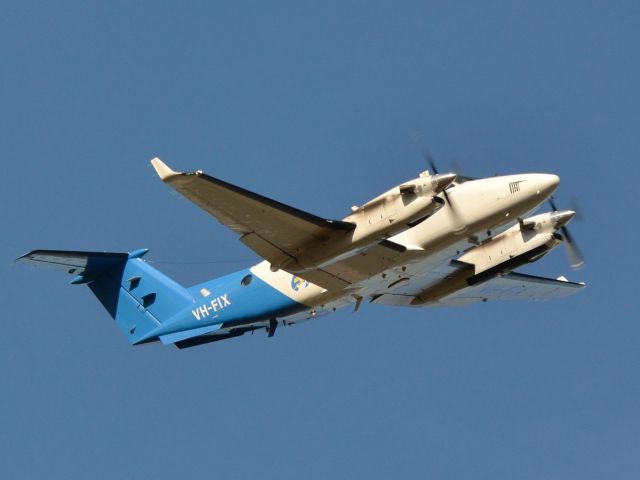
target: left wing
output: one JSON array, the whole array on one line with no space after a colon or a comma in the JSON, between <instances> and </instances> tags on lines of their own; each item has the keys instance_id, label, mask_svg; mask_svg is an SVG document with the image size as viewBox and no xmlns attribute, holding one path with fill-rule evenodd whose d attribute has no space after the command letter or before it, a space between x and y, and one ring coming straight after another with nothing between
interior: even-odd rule
<instances>
[{"instance_id":1,"label":"left wing","mask_svg":"<svg viewBox=\"0 0 640 480\"><path fill-rule=\"evenodd\" d=\"M185 173L174 171L156 157L151 162L161 179L187 198L217 219L221 223L241 235L240 240L266 260L275 265L286 264L288 259L296 259L307 249L321 249L333 239L350 234L354 228L355 224L338 220L328 220L297 209L207 175L200 171ZM389 268L397 257L407 249L403 246L386 240L369 247L357 254L327 266L298 274L305 279L332 291L338 291Z\"/></svg>"},{"instance_id":2,"label":"left wing","mask_svg":"<svg viewBox=\"0 0 640 480\"><path fill-rule=\"evenodd\" d=\"M162 180L215 218L221 223L241 235L240 240L266 260L275 265L279 265L296 258L309 246L325 242L333 238L347 234L355 228L355 224L338 220L325 219L281 203L207 175L200 171L185 173L173 171L158 158L154 158L151 163Z\"/></svg>"}]
</instances>

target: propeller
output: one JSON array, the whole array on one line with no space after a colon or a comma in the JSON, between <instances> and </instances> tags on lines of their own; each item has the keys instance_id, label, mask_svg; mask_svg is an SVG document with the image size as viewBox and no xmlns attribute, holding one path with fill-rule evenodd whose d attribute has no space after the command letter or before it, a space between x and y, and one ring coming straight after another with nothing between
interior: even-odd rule
<instances>
[{"instance_id":1,"label":"propeller","mask_svg":"<svg viewBox=\"0 0 640 480\"><path fill-rule=\"evenodd\" d=\"M447 192L446 188L441 191L451 211L451 214L454 219L454 230L456 233L460 233L464 232L467 228L457 208L451 200ZM438 170L436 165L430 153L427 153L425 158L432 172L436 175L438 175Z\"/></svg>"},{"instance_id":2,"label":"propeller","mask_svg":"<svg viewBox=\"0 0 640 480\"><path fill-rule=\"evenodd\" d=\"M566 225L562 225L560 228L563 238L563 243L570 262L571 267L575 270L582 268L585 263L584 258L572 235L570 233ZM558 211L553 197L550 197L548 201L554 212Z\"/></svg>"}]
</instances>

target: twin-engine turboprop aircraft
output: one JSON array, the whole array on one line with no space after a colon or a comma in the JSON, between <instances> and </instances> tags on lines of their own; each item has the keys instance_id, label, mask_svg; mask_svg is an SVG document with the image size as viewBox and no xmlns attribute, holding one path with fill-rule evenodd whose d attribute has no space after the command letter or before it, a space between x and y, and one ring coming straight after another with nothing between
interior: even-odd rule
<instances>
[{"instance_id":1,"label":"twin-engine turboprop aircraft","mask_svg":"<svg viewBox=\"0 0 640 480\"><path fill-rule=\"evenodd\" d=\"M133 345L158 341L184 348L225 339L263 328L272 337L278 326L293 325L349 305L357 311L363 302L414 307L452 306L497 299L544 299L569 295L583 288L585 284L515 273L514 268L536 261L563 242L568 248L574 268L583 263L565 226L576 214L572 211L555 211L529 216L557 189L559 177L547 174L522 174L479 179L457 178L455 174L423 173L360 206L354 206L351 213L342 220L326 220L198 172L174 172L157 157L150 162L163 181L238 234L241 241L265 260L250 268L191 287L182 286L143 261L146 249L125 253L106 253L48 250L34 250L16 261L63 270L74 275L71 284L87 284Z\"/></svg>"}]
</instances>

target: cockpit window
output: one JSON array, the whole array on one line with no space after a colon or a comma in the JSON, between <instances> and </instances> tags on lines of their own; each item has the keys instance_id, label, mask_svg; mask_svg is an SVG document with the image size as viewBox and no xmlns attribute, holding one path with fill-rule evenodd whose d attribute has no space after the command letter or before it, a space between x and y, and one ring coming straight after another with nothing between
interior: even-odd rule
<instances>
[{"instance_id":1,"label":"cockpit window","mask_svg":"<svg viewBox=\"0 0 640 480\"><path fill-rule=\"evenodd\" d=\"M477 180L477 178L476 177L472 177L459 175L456 178L456 179L455 183L460 184L470 181Z\"/></svg>"}]
</instances>

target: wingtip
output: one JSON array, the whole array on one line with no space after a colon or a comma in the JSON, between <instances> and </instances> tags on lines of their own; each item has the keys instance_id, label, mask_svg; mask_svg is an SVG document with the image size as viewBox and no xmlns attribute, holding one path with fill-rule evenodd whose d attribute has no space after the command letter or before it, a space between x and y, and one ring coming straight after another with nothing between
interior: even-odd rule
<instances>
[{"instance_id":1,"label":"wingtip","mask_svg":"<svg viewBox=\"0 0 640 480\"><path fill-rule=\"evenodd\" d=\"M14 260L14 263L28 263L28 261L32 255L36 252L36 250L32 250L20 256Z\"/></svg>"},{"instance_id":2,"label":"wingtip","mask_svg":"<svg viewBox=\"0 0 640 480\"><path fill-rule=\"evenodd\" d=\"M156 157L151 160L151 164L154 168L159 177L164 181L173 176L181 174L180 172L176 172L169 168L160 158Z\"/></svg>"}]
</instances>

